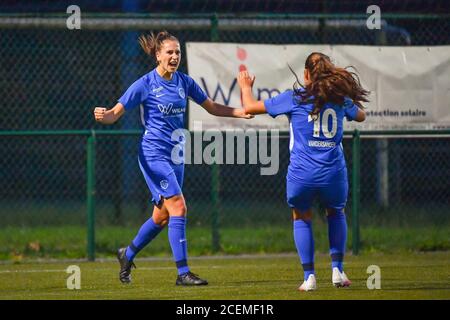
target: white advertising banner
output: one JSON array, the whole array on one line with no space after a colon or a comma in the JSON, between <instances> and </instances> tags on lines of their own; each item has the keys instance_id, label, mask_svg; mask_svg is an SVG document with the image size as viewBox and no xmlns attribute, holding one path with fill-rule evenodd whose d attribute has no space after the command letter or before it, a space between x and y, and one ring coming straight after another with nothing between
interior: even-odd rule
<instances>
[{"instance_id":1,"label":"white advertising banner","mask_svg":"<svg viewBox=\"0 0 450 320\"><path fill-rule=\"evenodd\" d=\"M236 78L239 70L247 69L256 79L253 90L256 99L263 100L274 96L288 89L292 89L295 79L288 67L288 63L303 83L303 73L306 57L312 52L321 52L330 56L335 64L342 67L354 66L364 87L371 91L370 102L365 104L367 118L364 123L346 123L345 129L382 130L435 129L450 129L450 46L426 47L387 47L365 46L292 45L233 44L229 43L197 43L189 42L187 46L188 73L205 91L209 97L217 102L235 107L242 107L240 91ZM189 128L194 130L194 121L201 121L203 129L216 129L257 128L289 130L288 118L282 116L274 119L267 115L260 115L250 120L214 117L191 101L189 111Z\"/></svg>"}]
</instances>

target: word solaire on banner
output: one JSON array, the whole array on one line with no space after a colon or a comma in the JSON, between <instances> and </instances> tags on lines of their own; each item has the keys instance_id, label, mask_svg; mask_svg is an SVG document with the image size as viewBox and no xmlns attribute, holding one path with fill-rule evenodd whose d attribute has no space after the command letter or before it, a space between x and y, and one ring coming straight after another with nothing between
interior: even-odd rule
<instances>
[{"instance_id":1,"label":"word solaire on banner","mask_svg":"<svg viewBox=\"0 0 450 320\"><path fill-rule=\"evenodd\" d=\"M256 77L253 92L258 100L268 99L294 87L295 78L288 68L288 63L302 81L305 60L311 52L321 52L330 56L335 64L342 67L353 66L357 71L363 86L370 91L370 102L365 104L367 119L363 124L347 123L345 128L349 130L356 128L367 130L405 130L450 129L450 46L422 47L337 46L323 45L274 45L218 43L192 43L187 43L187 57L189 74L205 91L215 101L235 107L242 107L241 94L236 78L239 71L247 70ZM204 129L227 129L244 128L289 130L289 124L286 116L273 119L267 115L258 116L249 121L213 117L201 108L189 107L189 129L193 127L194 121L202 121Z\"/></svg>"}]
</instances>

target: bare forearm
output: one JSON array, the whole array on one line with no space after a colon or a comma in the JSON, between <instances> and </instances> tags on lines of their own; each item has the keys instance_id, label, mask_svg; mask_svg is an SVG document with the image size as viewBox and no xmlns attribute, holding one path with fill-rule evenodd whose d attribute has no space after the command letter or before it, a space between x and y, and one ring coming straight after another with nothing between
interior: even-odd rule
<instances>
[{"instance_id":1,"label":"bare forearm","mask_svg":"<svg viewBox=\"0 0 450 320\"><path fill-rule=\"evenodd\" d=\"M253 96L252 89L248 87L244 87L243 89L242 87L242 95L243 105L246 113L254 115L267 113L264 105L264 101L260 100L256 100Z\"/></svg>"},{"instance_id":2,"label":"bare forearm","mask_svg":"<svg viewBox=\"0 0 450 320\"><path fill-rule=\"evenodd\" d=\"M252 88L243 88L241 92L242 92L242 98L243 106L245 107L249 107L253 105L258 101L253 97Z\"/></svg>"},{"instance_id":3,"label":"bare forearm","mask_svg":"<svg viewBox=\"0 0 450 320\"><path fill-rule=\"evenodd\" d=\"M221 117L227 117L242 118L249 119L253 117L252 115L246 114L244 109L240 108L234 108L224 105L215 102L209 98L207 98L201 105L207 112L213 115Z\"/></svg>"},{"instance_id":4,"label":"bare forearm","mask_svg":"<svg viewBox=\"0 0 450 320\"><path fill-rule=\"evenodd\" d=\"M115 109L110 109L105 112L104 117L102 121L103 124L105 124L109 125L115 123L120 117L120 115L113 110Z\"/></svg>"},{"instance_id":5,"label":"bare forearm","mask_svg":"<svg viewBox=\"0 0 450 320\"><path fill-rule=\"evenodd\" d=\"M106 110L106 108L102 107L96 107L94 110L94 116L96 121L107 125L115 123L124 113L125 111L124 107L121 103L117 103L112 109Z\"/></svg>"},{"instance_id":6,"label":"bare forearm","mask_svg":"<svg viewBox=\"0 0 450 320\"><path fill-rule=\"evenodd\" d=\"M240 115L238 109L237 109L217 103L208 98L202 105L203 108L209 113L216 116L223 117L240 117ZM242 114L242 109L241 112Z\"/></svg>"},{"instance_id":7,"label":"bare forearm","mask_svg":"<svg viewBox=\"0 0 450 320\"><path fill-rule=\"evenodd\" d=\"M230 107L214 102L211 109L210 108L210 113L216 116L223 117L236 117L235 108Z\"/></svg>"}]
</instances>

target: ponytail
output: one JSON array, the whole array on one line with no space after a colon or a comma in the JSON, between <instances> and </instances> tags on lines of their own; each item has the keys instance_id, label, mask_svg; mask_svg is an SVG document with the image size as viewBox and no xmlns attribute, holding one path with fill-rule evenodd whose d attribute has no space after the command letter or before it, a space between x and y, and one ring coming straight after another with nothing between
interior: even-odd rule
<instances>
[{"instance_id":1,"label":"ponytail","mask_svg":"<svg viewBox=\"0 0 450 320\"><path fill-rule=\"evenodd\" d=\"M294 95L300 98L300 102L313 98L314 107L312 112L310 113L313 118L316 118L320 112L324 104L328 102L339 105L343 105L345 97L352 99L354 104L363 109L362 102L368 102L368 96L370 92L363 88L360 82L358 75L354 72L346 70L351 67L342 68L335 66L327 55L315 52L309 55L304 64L310 75L311 81L305 88L298 80L298 78L294 71L290 68L296 78L294 85ZM298 86L303 88L302 90Z\"/></svg>"},{"instance_id":2,"label":"ponytail","mask_svg":"<svg viewBox=\"0 0 450 320\"><path fill-rule=\"evenodd\" d=\"M178 41L178 39L177 38L166 31L161 31L156 35L152 32L149 34L141 35L138 40L142 48L147 55L156 59L156 53L160 51L164 41L167 40L171 40Z\"/></svg>"}]
</instances>

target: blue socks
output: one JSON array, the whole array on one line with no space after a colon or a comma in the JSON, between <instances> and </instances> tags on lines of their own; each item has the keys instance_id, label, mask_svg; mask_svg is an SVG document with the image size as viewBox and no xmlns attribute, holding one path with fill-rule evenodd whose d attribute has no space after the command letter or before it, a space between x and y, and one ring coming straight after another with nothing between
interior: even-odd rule
<instances>
[{"instance_id":1,"label":"blue socks","mask_svg":"<svg viewBox=\"0 0 450 320\"><path fill-rule=\"evenodd\" d=\"M177 266L178 274L182 274L188 272L190 270L187 264L187 252L186 229L186 217L170 217L168 228L168 235L173 254L174 260ZM127 248L126 253L127 259L132 262L138 252L139 252L153 239L161 232L163 228L155 223L152 218L151 218L142 225L135 238Z\"/></svg>"},{"instance_id":2,"label":"blue socks","mask_svg":"<svg viewBox=\"0 0 450 320\"><path fill-rule=\"evenodd\" d=\"M341 273L343 270L343 258L345 253L347 234L347 228L346 217L343 210L337 210L336 213L327 217L328 221L328 233L329 239L330 253L332 261L332 268L337 267Z\"/></svg>"},{"instance_id":3,"label":"blue socks","mask_svg":"<svg viewBox=\"0 0 450 320\"><path fill-rule=\"evenodd\" d=\"M168 235L170 244L172 249L174 261L175 261L178 271L178 275L185 273L190 271L190 270L187 264L187 251L186 228L186 217L180 217L172 216L169 221L168 228Z\"/></svg>"},{"instance_id":4,"label":"blue socks","mask_svg":"<svg viewBox=\"0 0 450 320\"><path fill-rule=\"evenodd\" d=\"M343 210L337 210L336 213L327 217L328 221L328 232L330 249L330 253L332 261L332 268L337 267L341 273L343 270L343 260L345 252L347 236L347 228L346 217ZM294 239L297 250L304 272L304 280L308 279L309 275L314 274L314 242L311 221L305 221L300 219L293 222L293 227Z\"/></svg>"},{"instance_id":5,"label":"blue socks","mask_svg":"<svg viewBox=\"0 0 450 320\"><path fill-rule=\"evenodd\" d=\"M135 238L127 248L126 254L128 261L132 261L138 252L142 250L150 241L158 235L163 228L155 223L151 217L143 224L138 232L137 236Z\"/></svg>"},{"instance_id":6,"label":"blue socks","mask_svg":"<svg viewBox=\"0 0 450 320\"><path fill-rule=\"evenodd\" d=\"M294 220L293 225L294 230L293 231L294 235L294 239L298 254L300 258L304 272L304 280L307 280L310 274L314 274L314 242L311 221L305 221L300 219L298 220Z\"/></svg>"}]
</instances>

